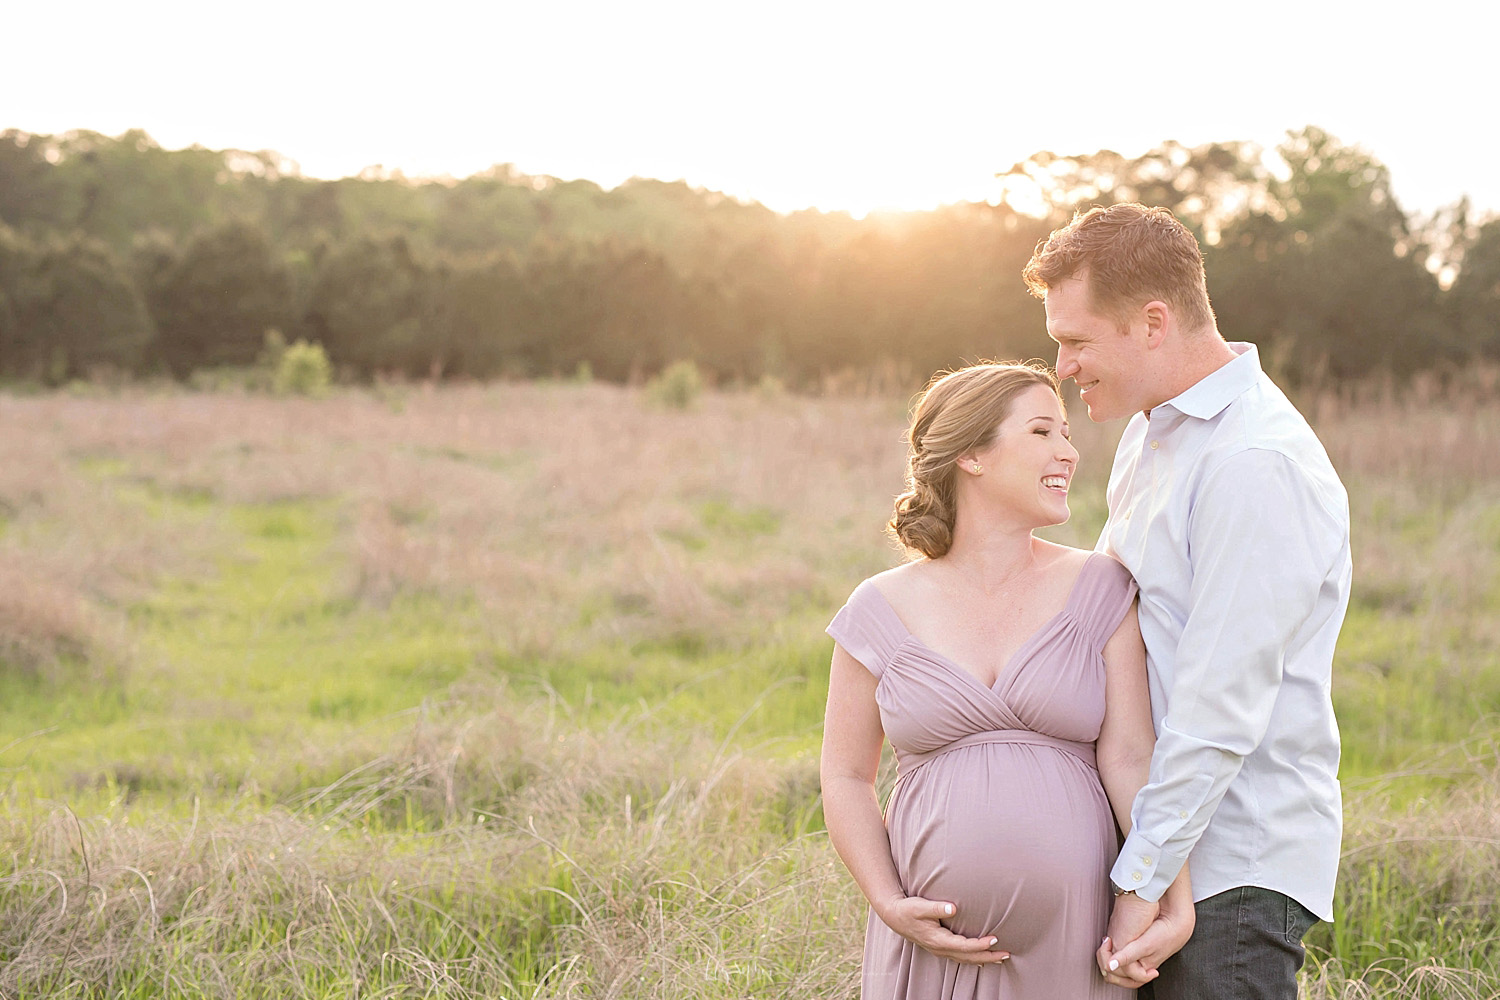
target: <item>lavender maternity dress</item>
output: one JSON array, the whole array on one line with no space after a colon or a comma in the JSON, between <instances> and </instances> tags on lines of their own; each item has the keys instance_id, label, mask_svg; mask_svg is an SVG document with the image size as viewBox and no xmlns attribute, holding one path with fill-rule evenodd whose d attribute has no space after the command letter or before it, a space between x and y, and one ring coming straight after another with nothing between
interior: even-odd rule
<instances>
[{"instance_id":1,"label":"lavender maternity dress","mask_svg":"<svg viewBox=\"0 0 1500 1000\"><path fill-rule=\"evenodd\" d=\"M947 925L965 936L995 935L1012 957L999 965L974 966L938 958L898 936L872 912L868 917L863 968L862 1000L1116 1000L1132 993L1105 984L1092 958L1104 934L1111 902L1108 873L1118 849L1115 823L1096 768L1094 747L1104 715L1105 676L1102 649L1130 607L1136 587L1126 570L1106 554L1089 555L1062 610L1020 646L991 688L908 632L873 582L862 582L827 628L834 640L878 678L876 697L885 732L896 752L899 775L884 815L894 863L903 888L910 895L955 902L958 914Z\"/></svg>"}]
</instances>

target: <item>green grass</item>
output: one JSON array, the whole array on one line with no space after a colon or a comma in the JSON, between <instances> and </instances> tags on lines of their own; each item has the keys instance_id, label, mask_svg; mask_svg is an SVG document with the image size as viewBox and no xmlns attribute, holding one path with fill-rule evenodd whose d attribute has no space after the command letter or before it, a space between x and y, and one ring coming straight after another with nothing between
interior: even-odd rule
<instances>
[{"instance_id":1,"label":"green grass","mask_svg":"<svg viewBox=\"0 0 1500 1000\"><path fill-rule=\"evenodd\" d=\"M317 776L280 773L287 748L340 745L353 725L365 733L395 733L406 723L399 717L473 668L476 640L452 624L463 615L422 598L407 599L378 614L340 595L335 511L313 504L283 503L223 509L228 551L207 579L169 580L128 613L134 634L133 668L125 682L106 686L11 685L0 707L0 732L47 731L26 742L25 790L40 795L48 789L123 786L131 793L197 794L208 788L236 792L250 784L273 790ZM159 516L181 515L171 502L158 502Z\"/></svg>"},{"instance_id":2,"label":"green grass","mask_svg":"<svg viewBox=\"0 0 1500 1000\"><path fill-rule=\"evenodd\" d=\"M600 726L629 713L641 724L703 731L777 759L810 760L817 752L827 680L828 645L819 614L782 622L752 647L725 648L706 635L691 632L594 648L562 658L524 659L491 647L473 604L428 593L400 594L379 609L350 598L339 509L323 502L215 506L225 552L205 578L167 579L130 610L134 664L127 679L104 685L67 685L8 677L0 712L0 731L26 735L6 756L10 795L52 799L62 791L79 803L148 802L179 811L194 795L215 794L272 803L333 782L411 725L411 715L467 679L505 677L519 697L556 702L574 726ZM123 479L120 495L162 519L202 517L202 504L141 487L121 464L93 461L89 471ZM711 520L732 521L751 534L768 530L766 514L736 515L721 505L706 505Z\"/></svg>"},{"instance_id":3,"label":"green grass","mask_svg":"<svg viewBox=\"0 0 1500 1000\"><path fill-rule=\"evenodd\" d=\"M546 643L507 644L478 588L402 582L368 591L360 585L358 497L332 494L262 502L227 501L211 478L181 478L93 445L72 466L131 517L205 547L206 557L170 563L124 599L101 596L127 633L108 670L83 662L29 675L0 668L0 858L0 997L590 997L855 997L864 905L823 834L816 765L831 643L821 631L845 592L881 555L828 545L822 574L799 579L773 616L759 589L788 587L774 571L706 580L707 608L757 611L754 628L730 616L662 620L658 594L628 570L577 589ZM1487 624L1500 612L1500 498L1484 483L1431 496L1382 481L1352 482L1357 526L1385 546L1361 566L1336 665L1334 694L1344 738L1347 832L1335 924L1314 929L1304 994L1315 999L1390 996L1490 1000L1500 995L1500 767L1500 634ZM698 484L650 521L681 566L740 565L819 544L823 533L861 531L844 507L813 515ZM550 472L534 453L501 444L444 445L435 437L402 452L428 462L484 468L498 487ZM382 499L396 524L435 538L453 530L445 497L412 489ZM69 545L77 526L15 508L0 525L42 547ZM1103 519L1102 492L1084 485L1072 521L1047 536L1089 545ZM600 555L612 553L614 522L600 529Z\"/></svg>"},{"instance_id":4,"label":"green grass","mask_svg":"<svg viewBox=\"0 0 1500 1000\"><path fill-rule=\"evenodd\" d=\"M1428 773L1435 784L1414 783L1411 788L1418 793L1440 785L1444 773L1463 764L1458 748L1466 739L1492 728L1500 712L1500 662L1491 650L1468 643L1462 636L1432 636L1420 622L1358 604L1352 605L1341 637L1335 691L1336 712L1346 737L1341 772L1345 780L1357 782L1398 772Z\"/></svg>"},{"instance_id":5,"label":"green grass","mask_svg":"<svg viewBox=\"0 0 1500 1000\"><path fill-rule=\"evenodd\" d=\"M498 782L488 753L454 806L434 799L431 769L414 759L428 717L482 716L485 704L464 703L461 692L505 680L521 705L552 705L552 720L530 722L550 753L564 755L602 729L620 734L614 750L660 752L664 733L705 732L718 749L693 759L732 761L740 745L777 764L781 777L745 801L735 791L714 811L757 856L821 826L814 762L826 682L828 646L814 620L781 623L763 644L733 649L691 634L606 646L558 660L526 662L489 648L474 606L424 593L399 594L382 608L351 600L340 509L325 502L213 506L223 552L207 575L165 580L129 610L133 666L104 687L6 679L0 726L33 734L0 753L9 844L25 843L24 829L54 828L50 854L33 842L15 877L0 882L0 912L62 903L53 886L71 886L74 899L107 894L127 924L155 926L155 944L131 939L123 956L97 934L111 922L64 907L51 932L54 966L27 967L25 947L9 944L15 996L341 996L386 991L393 995L544 995L559 979L600 974L563 951L579 920L625 923L705 913L705 901L750 889L744 869L691 857L693 838L667 835L705 794L703 780L683 782L680 756L660 775L626 773L577 795L557 844L528 831L509 796L536 784L542 768L524 763ZM179 849L192 861L213 850L212 888L183 891L175 883L184 866L122 868L105 857L129 832L189 822L218 829L222 847L190 833ZM87 471L119 483L118 496L161 519L205 517L203 503L133 480L123 464L94 461ZM738 996L784 977L739 944L735 961L719 961L706 996ZM705 520L750 536L774 529L765 514L705 504ZM385 874L328 879L326 895L296 882L317 865L369 869L371 844ZM503 839L511 862L465 872L470 837ZM636 846L613 844L587 823L628 813ZM740 919L751 899L743 896L720 915L715 947L740 935L723 921ZM683 882L683 865L718 884ZM255 834L263 815L285 829ZM806 880L806 873L784 865L780 877ZM642 976L643 996L663 980ZM300 958L281 962L290 943Z\"/></svg>"}]
</instances>

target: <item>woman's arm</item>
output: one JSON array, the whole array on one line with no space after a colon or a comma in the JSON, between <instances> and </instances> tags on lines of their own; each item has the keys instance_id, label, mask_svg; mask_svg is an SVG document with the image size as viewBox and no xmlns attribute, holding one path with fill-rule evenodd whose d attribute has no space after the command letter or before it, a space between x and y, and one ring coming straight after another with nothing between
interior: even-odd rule
<instances>
[{"instance_id":1,"label":"woman's arm","mask_svg":"<svg viewBox=\"0 0 1500 1000\"><path fill-rule=\"evenodd\" d=\"M1006 960L1008 952L990 950L997 941L993 937L967 938L950 931L939 922L957 912L954 903L907 896L900 885L875 789L884 734L875 697L877 679L842 648L835 644L831 670L820 768L825 822L834 847L879 918L899 934L937 956L965 963L987 964Z\"/></svg>"},{"instance_id":2,"label":"woman's arm","mask_svg":"<svg viewBox=\"0 0 1500 1000\"><path fill-rule=\"evenodd\" d=\"M1131 809L1137 792L1147 781L1155 740L1146 675L1146 656L1136 607L1134 602L1104 648L1105 674L1105 713L1096 748L1100 778L1121 832L1128 835L1131 828Z\"/></svg>"},{"instance_id":3,"label":"woman's arm","mask_svg":"<svg viewBox=\"0 0 1500 1000\"><path fill-rule=\"evenodd\" d=\"M1196 917L1188 864L1184 865L1161 898L1157 916L1141 935L1133 941L1117 949L1112 939L1107 937L1095 956L1108 983L1129 988L1138 988L1156 977L1160 965L1184 946L1194 930Z\"/></svg>"},{"instance_id":4,"label":"woman's arm","mask_svg":"<svg viewBox=\"0 0 1500 1000\"><path fill-rule=\"evenodd\" d=\"M1136 794L1147 781L1155 741L1146 676L1146 659L1136 605L1132 606L1104 649L1106 672L1106 710L1097 745L1099 774L1122 834L1128 835L1131 829L1131 810ZM1097 953L1101 969L1113 984L1135 988L1155 977L1158 966L1185 944L1194 929L1195 917L1188 865L1184 867L1157 904L1136 905L1134 919L1124 914L1118 900L1110 924L1111 935ZM1111 940L1129 934L1133 941Z\"/></svg>"}]
</instances>

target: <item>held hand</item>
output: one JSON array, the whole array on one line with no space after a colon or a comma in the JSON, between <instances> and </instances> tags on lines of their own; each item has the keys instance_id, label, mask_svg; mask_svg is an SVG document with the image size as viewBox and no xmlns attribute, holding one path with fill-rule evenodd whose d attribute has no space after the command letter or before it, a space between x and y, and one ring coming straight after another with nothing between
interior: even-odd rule
<instances>
[{"instance_id":1,"label":"held hand","mask_svg":"<svg viewBox=\"0 0 1500 1000\"><path fill-rule=\"evenodd\" d=\"M1107 974L1106 978L1116 985L1138 987L1156 977L1160 965L1183 947L1195 928L1196 914L1190 899L1174 901L1170 892L1161 902L1159 915L1140 937L1114 951L1110 959L1118 964L1118 970Z\"/></svg>"},{"instance_id":2,"label":"held hand","mask_svg":"<svg viewBox=\"0 0 1500 1000\"><path fill-rule=\"evenodd\" d=\"M1154 967L1147 969L1140 965L1127 967L1127 963L1119 960L1118 948L1124 948L1137 940L1153 926L1160 912L1159 904L1142 899L1132 893L1116 897L1108 926L1108 934L1095 956L1101 972L1108 981L1115 985L1137 988L1157 975Z\"/></svg>"},{"instance_id":3,"label":"held hand","mask_svg":"<svg viewBox=\"0 0 1500 1000\"><path fill-rule=\"evenodd\" d=\"M952 917L956 912L955 904L916 897L901 897L889 902L877 912L880 918L892 929L903 937L936 956L962 963L979 965L999 963L1011 957L1007 951L995 950L997 939L992 936L977 938L964 937L943 926L941 921Z\"/></svg>"}]
</instances>

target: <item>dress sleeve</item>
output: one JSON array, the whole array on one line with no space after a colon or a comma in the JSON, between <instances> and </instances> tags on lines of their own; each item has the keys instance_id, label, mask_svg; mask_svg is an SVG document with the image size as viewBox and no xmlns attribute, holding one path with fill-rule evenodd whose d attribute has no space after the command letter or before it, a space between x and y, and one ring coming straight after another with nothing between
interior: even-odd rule
<instances>
[{"instance_id":1,"label":"dress sleeve","mask_svg":"<svg viewBox=\"0 0 1500 1000\"><path fill-rule=\"evenodd\" d=\"M1138 586L1128 570L1113 557L1102 553L1095 553L1090 560L1094 565L1085 567L1085 572L1092 572L1087 596L1091 623L1097 646L1101 650L1113 635L1132 605L1138 591Z\"/></svg>"},{"instance_id":2,"label":"dress sleeve","mask_svg":"<svg viewBox=\"0 0 1500 1000\"><path fill-rule=\"evenodd\" d=\"M826 632L857 661L878 678L882 675L887 665L904 638L901 623L881 593L867 580L858 586L828 626Z\"/></svg>"}]
</instances>

